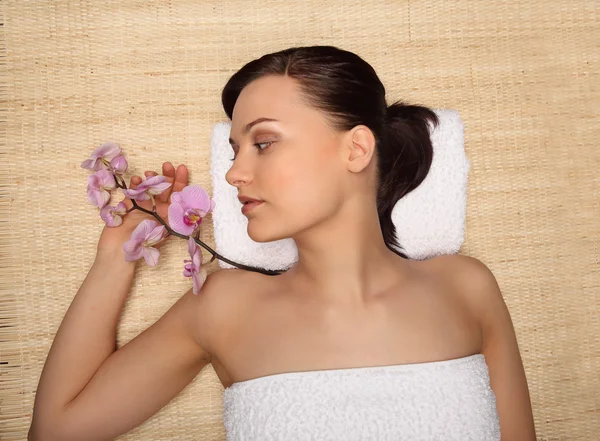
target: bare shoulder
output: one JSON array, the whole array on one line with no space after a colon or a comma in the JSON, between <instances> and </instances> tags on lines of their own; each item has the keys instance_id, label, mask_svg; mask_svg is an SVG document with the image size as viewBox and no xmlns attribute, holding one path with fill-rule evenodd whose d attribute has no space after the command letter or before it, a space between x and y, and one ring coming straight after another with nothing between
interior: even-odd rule
<instances>
[{"instance_id":1,"label":"bare shoulder","mask_svg":"<svg viewBox=\"0 0 600 441\"><path fill-rule=\"evenodd\" d=\"M241 304L245 301L250 299L250 293L255 291L255 287L259 284L260 279L259 274L253 272L234 268L236 269L219 269L209 274L201 290L206 299L215 307L228 308L236 306L230 303Z\"/></svg>"},{"instance_id":2,"label":"bare shoulder","mask_svg":"<svg viewBox=\"0 0 600 441\"><path fill-rule=\"evenodd\" d=\"M233 286L243 278L246 272L238 269L217 269L209 274L205 282L202 286L201 291L207 297L214 297L217 292L222 292L224 288Z\"/></svg>"},{"instance_id":3,"label":"bare shoulder","mask_svg":"<svg viewBox=\"0 0 600 441\"><path fill-rule=\"evenodd\" d=\"M466 255L455 254L439 256L431 260L444 275L446 280L454 286L454 291L461 296L471 311L473 316L477 318L482 330L484 348L492 342L491 336L501 330L505 333L513 333L513 328L508 309L496 278L492 271L479 259Z\"/></svg>"},{"instance_id":4,"label":"bare shoulder","mask_svg":"<svg viewBox=\"0 0 600 441\"><path fill-rule=\"evenodd\" d=\"M464 298L477 317L483 319L488 315L490 310L499 307L505 307L503 298L497 282L496 278L492 272L483 262L476 258L470 256L458 254L446 255L438 256L430 260L432 264L441 273L446 281L454 287L457 294Z\"/></svg>"},{"instance_id":5,"label":"bare shoulder","mask_svg":"<svg viewBox=\"0 0 600 441\"><path fill-rule=\"evenodd\" d=\"M490 269L481 261L476 258L470 256L458 254L446 255L438 256L432 259L443 272L462 288L470 292L474 291L481 294L482 288L491 288L497 285L496 278Z\"/></svg>"},{"instance_id":6,"label":"bare shoulder","mask_svg":"<svg viewBox=\"0 0 600 441\"><path fill-rule=\"evenodd\" d=\"M237 315L247 309L248 303L252 297L253 285L250 281L253 276L250 272L238 269L218 269L208 275L197 296L196 320L198 325L197 333L199 344L210 352L211 356L218 353L218 349L224 345L228 339Z\"/></svg>"}]
</instances>

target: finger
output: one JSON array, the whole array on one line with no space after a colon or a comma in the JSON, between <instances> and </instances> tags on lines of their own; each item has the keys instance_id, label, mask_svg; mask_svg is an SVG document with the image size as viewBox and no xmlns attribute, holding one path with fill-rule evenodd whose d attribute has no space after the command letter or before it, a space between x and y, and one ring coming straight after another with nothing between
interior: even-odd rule
<instances>
[{"instance_id":1,"label":"finger","mask_svg":"<svg viewBox=\"0 0 600 441\"><path fill-rule=\"evenodd\" d=\"M127 188L131 189L135 189L142 181L141 177L137 176L138 175L133 175L130 180L129 187ZM132 202L131 202L130 198L124 197L123 202L128 210L133 206Z\"/></svg>"},{"instance_id":2,"label":"finger","mask_svg":"<svg viewBox=\"0 0 600 441\"><path fill-rule=\"evenodd\" d=\"M182 191L182 189L188 185L188 181L189 177L188 170L186 166L181 163L177 168L173 185L173 191Z\"/></svg>"},{"instance_id":3,"label":"finger","mask_svg":"<svg viewBox=\"0 0 600 441\"><path fill-rule=\"evenodd\" d=\"M173 184L175 177L175 169L170 162L165 162L162 166L162 173L166 178L166 182ZM168 202L173 189L173 185L172 185L159 195L158 195L156 199L164 203Z\"/></svg>"},{"instance_id":4,"label":"finger","mask_svg":"<svg viewBox=\"0 0 600 441\"><path fill-rule=\"evenodd\" d=\"M141 177L135 175L133 176L132 176L130 180L130 184L129 188L131 189L135 189L142 181Z\"/></svg>"},{"instance_id":5,"label":"finger","mask_svg":"<svg viewBox=\"0 0 600 441\"><path fill-rule=\"evenodd\" d=\"M148 199L144 200L138 200L137 203L140 206L146 209L151 209L153 205L151 199ZM157 175L157 173L156 172L148 170L144 172L145 180L147 180L152 177ZM142 182L141 177L138 183L137 182L138 185Z\"/></svg>"}]
</instances>

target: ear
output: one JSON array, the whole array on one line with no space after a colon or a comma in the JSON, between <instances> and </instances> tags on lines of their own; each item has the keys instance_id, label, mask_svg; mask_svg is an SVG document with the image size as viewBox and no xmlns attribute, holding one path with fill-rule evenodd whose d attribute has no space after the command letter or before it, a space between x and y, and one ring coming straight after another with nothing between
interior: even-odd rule
<instances>
[{"instance_id":1,"label":"ear","mask_svg":"<svg viewBox=\"0 0 600 441\"><path fill-rule=\"evenodd\" d=\"M361 172L363 170L368 166L375 153L376 141L371 129L364 125L357 125L347 133L347 149L345 149L347 161L348 170L355 173Z\"/></svg>"}]
</instances>

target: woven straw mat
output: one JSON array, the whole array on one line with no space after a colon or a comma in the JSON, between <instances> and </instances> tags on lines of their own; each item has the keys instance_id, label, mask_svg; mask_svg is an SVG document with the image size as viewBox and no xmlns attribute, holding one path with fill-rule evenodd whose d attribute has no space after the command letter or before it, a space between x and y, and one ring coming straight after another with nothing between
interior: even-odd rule
<instances>
[{"instance_id":1,"label":"woven straw mat","mask_svg":"<svg viewBox=\"0 0 600 441\"><path fill-rule=\"evenodd\" d=\"M355 52L372 64L386 86L389 101L400 99L433 107L459 110L465 125L465 148L472 165L468 182L466 237L461 253L481 259L495 274L513 320L530 390L539 440L591 440L600 437L600 204L599 200L600 132L600 3L594 0L514 1L303 1L68 1L3 0L0 4L0 101L1 250L0 345L0 439L26 440L39 376L58 327L92 263L103 222L86 198L87 171L78 167L93 149L109 139L121 144L131 167L126 177L159 168L164 160L188 165L191 181L211 191L209 168L210 132L214 123L227 119L220 105L220 93L227 79L246 62L266 53L297 45L330 44ZM209 364L181 393L141 426L118 438L124 440L224 440L222 420L222 386ZM192 284L182 273L182 260L187 257L187 243L175 238L161 249L161 262L156 269L140 263L119 324L117 341L122 346L156 321ZM208 217L202 237L214 247L211 222Z\"/></svg>"}]
</instances>

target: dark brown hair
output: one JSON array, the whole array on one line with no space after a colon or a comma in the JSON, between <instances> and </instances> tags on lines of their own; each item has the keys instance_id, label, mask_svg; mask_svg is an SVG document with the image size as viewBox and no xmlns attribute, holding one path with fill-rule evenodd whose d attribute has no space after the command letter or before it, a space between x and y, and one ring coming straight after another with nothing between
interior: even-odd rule
<instances>
[{"instance_id":1,"label":"dark brown hair","mask_svg":"<svg viewBox=\"0 0 600 441\"><path fill-rule=\"evenodd\" d=\"M235 104L243 88L254 80L267 75L285 75L297 81L303 98L311 105L322 111L336 130L347 131L360 124L367 126L373 133L376 140L377 156L377 177L378 181L377 202L379 220L384 240L389 249L404 258L408 258L397 241L396 230L391 217L392 211L397 201L420 185L429 171L433 157L433 150L428 122L435 126L440 123L437 116L430 108L417 105L409 105L400 101L388 106L385 99L385 89L371 65L354 53L330 46L292 47L291 48L265 55L246 64L229 79L222 92L222 103L227 116L231 119Z\"/></svg>"}]
</instances>

